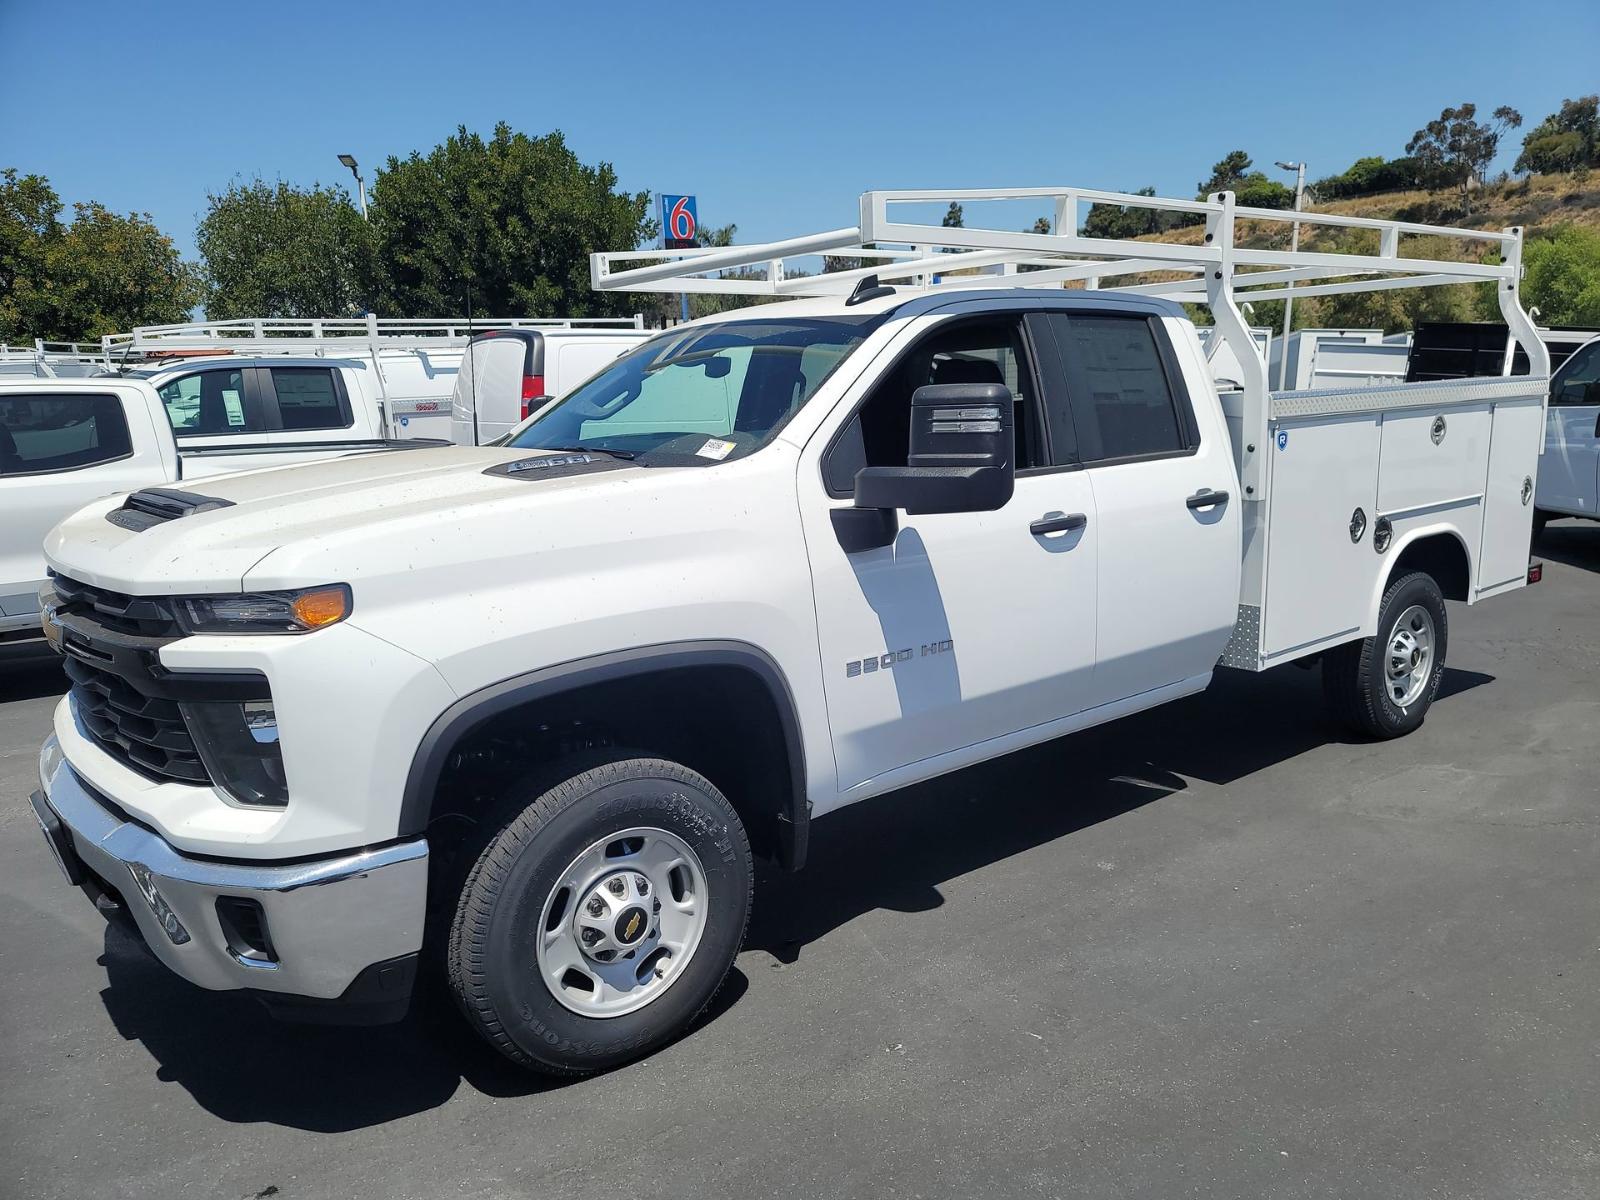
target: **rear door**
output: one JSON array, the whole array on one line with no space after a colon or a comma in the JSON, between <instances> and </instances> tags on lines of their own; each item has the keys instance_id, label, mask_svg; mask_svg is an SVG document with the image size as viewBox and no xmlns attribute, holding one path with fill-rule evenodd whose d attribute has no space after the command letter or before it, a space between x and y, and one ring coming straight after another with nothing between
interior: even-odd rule
<instances>
[{"instance_id":1,"label":"rear door","mask_svg":"<svg viewBox=\"0 0 1600 1200\"><path fill-rule=\"evenodd\" d=\"M252 365L244 363L204 369L166 381L158 390L176 435L186 477L191 478L331 457L382 444L364 427L359 428L348 386L339 365Z\"/></svg>"},{"instance_id":2,"label":"rear door","mask_svg":"<svg viewBox=\"0 0 1600 1200\"><path fill-rule=\"evenodd\" d=\"M1600 341L1593 342L1574 353L1553 377L1545 431L1545 452L1539 461L1536 505L1541 508L1567 514L1594 516L1597 512L1597 491L1600 487Z\"/></svg>"},{"instance_id":3,"label":"rear door","mask_svg":"<svg viewBox=\"0 0 1600 1200\"><path fill-rule=\"evenodd\" d=\"M1099 310L1045 313L1036 323L1049 330L1066 378L1071 420L1098 520L1097 635L1092 696L1094 705L1113 703L1211 673L1237 616L1240 551L1240 503L1231 454L1212 397L1190 397L1169 327L1157 316ZM1197 418L1196 403L1208 403L1205 426ZM1057 423L1067 419L1067 413L1053 409Z\"/></svg>"}]
</instances>

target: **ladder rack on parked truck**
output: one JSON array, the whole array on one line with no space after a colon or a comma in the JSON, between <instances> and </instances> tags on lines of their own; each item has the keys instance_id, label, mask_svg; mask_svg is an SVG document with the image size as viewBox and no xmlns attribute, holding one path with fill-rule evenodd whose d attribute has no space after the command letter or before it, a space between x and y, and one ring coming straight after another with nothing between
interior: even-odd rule
<instances>
[{"instance_id":1,"label":"ladder rack on parked truck","mask_svg":"<svg viewBox=\"0 0 1600 1200\"><path fill-rule=\"evenodd\" d=\"M107 335L101 339L101 353L115 363L124 355L136 358L184 352L217 351L236 353L288 353L319 356L376 349L420 349L461 348L474 333L491 329L516 328L547 330L633 330L645 328L643 314L617 318L530 318L520 317L380 318L371 315L353 318L245 318L135 327L131 332Z\"/></svg>"},{"instance_id":2,"label":"ladder rack on parked truck","mask_svg":"<svg viewBox=\"0 0 1600 1200\"><path fill-rule=\"evenodd\" d=\"M1230 191L1201 200L1171 199L1077 188L1034 188L871 191L863 194L855 226L770 243L711 249L618 251L591 256L591 281L598 290L730 293L772 298L841 297L878 285L971 295L980 290L1083 288L1205 305L1215 324L1203 350L1213 369L1225 360L1229 378L1221 397L1245 507L1239 619L1223 663L1255 671L1317 653L1372 630L1386 573L1371 558L1425 537L1453 537L1468 568L1455 597L1469 602L1523 585L1527 576L1533 465L1542 451L1549 355L1520 299L1522 229L1495 231L1239 206ZM1493 284L1502 316L1531 367L1527 376L1420 384L1365 378L1360 386L1277 392L1270 389L1265 350L1240 306L1256 302L1476 282ZM1078 232L1086 204L1177 214L1203 224L1195 244L1086 237ZM1294 224L1375 233L1376 254L1247 245L1241 224L1287 232ZM1021 201L1053 209L1048 234L982 226L980 205ZM1440 238L1475 258L1416 258L1403 242L1414 237ZM962 205L969 227L947 227L938 222L950 204ZM816 269L829 258L847 260L843 270Z\"/></svg>"},{"instance_id":3,"label":"ladder rack on parked truck","mask_svg":"<svg viewBox=\"0 0 1600 1200\"><path fill-rule=\"evenodd\" d=\"M644 330L643 314L617 318L379 318L371 314L355 318L244 318L136 327L131 332L108 335L102 339L103 358L114 366L223 355L251 356L340 357L370 361L385 428L397 436L450 436L450 396L464 351L472 336L489 330L512 329L616 335ZM430 421L441 428L427 428Z\"/></svg>"}]
</instances>

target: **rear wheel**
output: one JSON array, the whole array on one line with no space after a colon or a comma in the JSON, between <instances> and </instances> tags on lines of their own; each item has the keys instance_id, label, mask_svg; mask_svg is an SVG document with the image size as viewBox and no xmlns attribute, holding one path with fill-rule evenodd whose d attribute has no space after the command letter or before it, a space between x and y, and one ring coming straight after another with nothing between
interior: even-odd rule
<instances>
[{"instance_id":1,"label":"rear wheel","mask_svg":"<svg viewBox=\"0 0 1600 1200\"><path fill-rule=\"evenodd\" d=\"M464 883L452 925L447 957L451 987L468 1021L507 1057L534 1070L571 1075L607 1069L657 1048L684 1030L703 1011L725 979L742 942L750 911L753 873L747 837L731 805L709 781L677 763L609 750L526 789L530 801L488 843Z\"/></svg>"},{"instance_id":2,"label":"rear wheel","mask_svg":"<svg viewBox=\"0 0 1600 1200\"><path fill-rule=\"evenodd\" d=\"M1392 582L1380 605L1378 635L1338 647L1323 656L1322 665L1325 695L1334 716L1359 732L1384 739L1402 736L1420 726L1438 691L1442 677L1448 633L1443 597L1431 575L1413 571Z\"/></svg>"},{"instance_id":3,"label":"rear wheel","mask_svg":"<svg viewBox=\"0 0 1600 1200\"><path fill-rule=\"evenodd\" d=\"M1532 538L1535 542L1543 533L1551 515L1548 511L1535 508L1533 515L1532 528Z\"/></svg>"}]
</instances>

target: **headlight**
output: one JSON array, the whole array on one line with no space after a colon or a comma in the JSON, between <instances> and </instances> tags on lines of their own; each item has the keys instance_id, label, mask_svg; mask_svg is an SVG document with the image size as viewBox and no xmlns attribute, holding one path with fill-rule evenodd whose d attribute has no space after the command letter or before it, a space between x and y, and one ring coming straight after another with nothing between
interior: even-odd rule
<instances>
[{"instance_id":1,"label":"headlight","mask_svg":"<svg viewBox=\"0 0 1600 1200\"><path fill-rule=\"evenodd\" d=\"M176 605L179 620L186 633L302 633L339 622L349 616L352 606L351 592L347 585L338 584L292 591L245 593L240 595L181 598Z\"/></svg>"},{"instance_id":2,"label":"headlight","mask_svg":"<svg viewBox=\"0 0 1600 1200\"><path fill-rule=\"evenodd\" d=\"M214 782L245 806L281 807L287 803L288 795L273 701L263 699L229 703L189 702L180 705L199 754Z\"/></svg>"}]
</instances>

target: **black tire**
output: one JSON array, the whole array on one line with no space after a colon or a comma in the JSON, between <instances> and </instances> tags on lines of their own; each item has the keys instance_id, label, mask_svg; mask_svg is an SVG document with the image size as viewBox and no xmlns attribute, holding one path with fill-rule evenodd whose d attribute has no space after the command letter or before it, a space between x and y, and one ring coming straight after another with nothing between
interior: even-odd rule
<instances>
[{"instance_id":1,"label":"black tire","mask_svg":"<svg viewBox=\"0 0 1600 1200\"><path fill-rule=\"evenodd\" d=\"M746 932L753 893L753 868L747 836L732 806L708 780L679 764L626 751L608 750L580 756L532 778L513 792L512 808L524 797L532 798L490 839L468 874L455 909L446 954L449 985L466 1019L498 1050L522 1066L549 1074L573 1076L609 1069L655 1050L687 1029L705 1009L727 977ZM624 1015L597 1017L572 1011L557 999L535 964L533 947L546 903L568 866L587 848L612 833L638 826L657 827L681 838L695 851L704 870L709 894L707 920L697 948L669 987L642 1008Z\"/></svg>"},{"instance_id":2,"label":"black tire","mask_svg":"<svg viewBox=\"0 0 1600 1200\"><path fill-rule=\"evenodd\" d=\"M1378 739L1398 738L1420 727L1440 687L1447 649L1448 627L1443 597L1433 577L1421 572L1410 572L1393 581L1382 598L1376 635L1329 650L1322 658L1324 691L1332 716L1356 731ZM1420 694L1408 706L1401 708L1390 695L1385 680L1385 652L1399 617L1415 605L1425 610L1433 625L1430 670Z\"/></svg>"},{"instance_id":3,"label":"black tire","mask_svg":"<svg viewBox=\"0 0 1600 1200\"><path fill-rule=\"evenodd\" d=\"M1535 508L1533 515L1531 539L1536 542L1543 533L1551 516L1549 511Z\"/></svg>"}]
</instances>

